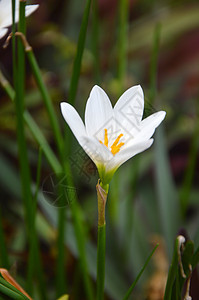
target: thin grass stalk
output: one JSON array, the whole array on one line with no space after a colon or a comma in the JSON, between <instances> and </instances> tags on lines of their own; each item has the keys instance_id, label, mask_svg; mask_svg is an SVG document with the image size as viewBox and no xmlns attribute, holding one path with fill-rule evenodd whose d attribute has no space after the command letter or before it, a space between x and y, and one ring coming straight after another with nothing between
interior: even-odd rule
<instances>
[{"instance_id":1,"label":"thin grass stalk","mask_svg":"<svg viewBox=\"0 0 199 300\"><path fill-rule=\"evenodd\" d=\"M127 64L127 53L128 35L127 37L128 31L127 33L128 25L128 11L129 1L127 0L120 0L119 3L118 14L119 12L118 19L119 17L118 24L119 22L118 29L118 75L118 97L121 95L125 87L125 83ZM112 223L116 225L117 224L119 207L119 191L120 193L119 187L120 175L116 172L113 179L112 180L111 187L109 211L110 216Z\"/></svg>"},{"instance_id":2,"label":"thin grass stalk","mask_svg":"<svg viewBox=\"0 0 199 300\"><path fill-rule=\"evenodd\" d=\"M78 215L77 202L75 198L73 205L71 207L72 216L74 220L74 226L77 242L80 258L80 263L83 267L81 269L83 273L83 280L85 284L85 289L87 294L87 298L91 300L93 294L90 281L88 274L88 271L86 259L85 244L85 240L83 243L82 230L82 225L79 219ZM44 147L44 145L47 146L47 142L45 142L44 136L39 133L38 127L30 115L26 112L24 116L26 121L35 137L43 148L43 150L52 166L53 161L53 169L56 170L56 174L63 172L68 175L69 179L72 175L69 167L63 168L64 162L60 169L60 165L48 147ZM58 239L58 243L59 251L61 251L60 255L58 255L57 268L57 274L63 274L56 277L58 278L62 277L62 281L57 282L57 295L61 294L65 290L64 279L65 270L63 260L64 241L65 231L62 226L65 226L64 217L65 213L63 208L59 209L58 226L58 230L59 234ZM31 57L33 58L33 54L32 50L28 44L25 44L26 48L26 53L28 53L29 61L36 61L35 56L33 60ZM36 65L34 62L31 66L33 69ZM62 160L64 156L61 152ZM34 133L38 132L39 135ZM49 102L51 100L49 96ZM35 72L38 74L40 72Z\"/></svg>"},{"instance_id":3,"label":"thin grass stalk","mask_svg":"<svg viewBox=\"0 0 199 300\"><path fill-rule=\"evenodd\" d=\"M162 124L156 133L157 139L154 148L155 165L156 173L155 171L156 177L157 189L159 206L159 210L161 217L162 228L164 233L167 244L169 258L171 258L172 252L171 246L179 225L180 220L178 203L177 199L177 195L174 183L173 183L166 151L166 144L164 134L164 127ZM153 46L151 55L150 78L150 84L149 91L150 103L154 104L157 93L158 63L159 47L161 35L161 24L157 23L154 30ZM164 172L161 171L164 170Z\"/></svg>"},{"instance_id":4,"label":"thin grass stalk","mask_svg":"<svg viewBox=\"0 0 199 300\"><path fill-rule=\"evenodd\" d=\"M76 195L70 206L73 220L74 222L73 224L75 232L76 239L80 260L80 264L86 295L88 300L93 300L93 292L88 270L86 255L85 244L86 239L85 237L85 233L83 229L82 219L81 215L80 208L77 201ZM77 49L74 61L72 74L70 83L69 92L69 100L71 104L74 104L75 99L77 92L79 78L80 74L82 58L85 45L86 35L88 23L91 4L91 0L87 0L84 11L77 45ZM65 152L68 158L71 153L71 134L68 129L65 132ZM74 184L72 179L70 167L68 160L66 160L64 166L64 171L68 178L68 183L71 188L74 188Z\"/></svg>"},{"instance_id":5,"label":"thin grass stalk","mask_svg":"<svg viewBox=\"0 0 199 300\"><path fill-rule=\"evenodd\" d=\"M92 47L94 66L94 76L96 84L100 84L100 64L99 45L99 21L98 2L97 0L93 0L92 5L92 43Z\"/></svg>"},{"instance_id":6,"label":"thin grass stalk","mask_svg":"<svg viewBox=\"0 0 199 300\"><path fill-rule=\"evenodd\" d=\"M196 163L198 151L199 141L199 123L198 119L197 119L192 138L188 157L188 162L186 170L183 181L182 187L180 192L180 196L181 212L183 218L185 218L186 213L189 202L189 198L191 190Z\"/></svg>"},{"instance_id":7,"label":"thin grass stalk","mask_svg":"<svg viewBox=\"0 0 199 300\"><path fill-rule=\"evenodd\" d=\"M5 295L6 295L12 298L8 298L11 299L24 299L22 300L26 299L26 300L31 298L29 298L15 287L15 286L11 284L1 276L0 277L0 292L1 292Z\"/></svg>"},{"instance_id":8,"label":"thin grass stalk","mask_svg":"<svg viewBox=\"0 0 199 300\"><path fill-rule=\"evenodd\" d=\"M24 119L27 125L33 136L37 142L40 147L41 147L43 152L53 171L57 174L61 173L62 171L62 167L59 161L52 150L45 137L41 131L37 124L27 110L24 113Z\"/></svg>"},{"instance_id":9,"label":"thin grass stalk","mask_svg":"<svg viewBox=\"0 0 199 300\"><path fill-rule=\"evenodd\" d=\"M1 253L0 259L1 267L8 269L9 267L9 260L7 250L5 238L4 232L3 230L2 217L1 206L0 208L0 255Z\"/></svg>"},{"instance_id":10,"label":"thin grass stalk","mask_svg":"<svg viewBox=\"0 0 199 300\"><path fill-rule=\"evenodd\" d=\"M153 103L156 96L157 90L157 80L158 62L159 46L160 42L161 24L159 23L157 23L155 27L153 39L153 45L151 57L150 68L150 75L149 79L150 83L149 100L151 104Z\"/></svg>"},{"instance_id":11,"label":"thin grass stalk","mask_svg":"<svg viewBox=\"0 0 199 300\"><path fill-rule=\"evenodd\" d=\"M23 115L24 109L24 89L25 67L25 60L24 49L22 44L20 40L18 40L17 49L18 50L17 57L17 66L18 67L14 66L15 71L14 74L16 77L14 80L16 92L15 103L17 122L17 127L18 147L20 166L21 175L22 183L22 191L24 207L25 214L26 228L29 242L30 250L33 245L32 230L32 202L31 185L30 172L28 160L26 140L25 136ZM25 35L25 2L20 1L19 8L19 20L18 29ZM29 286L28 284L27 289L32 291L33 287L32 284L33 280L31 280Z\"/></svg>"},{"instance_id":12,"label":"thin grass stalk","mask_svg":"<svg viewBox=\"0 0 199 300\"><path fill-rule=\"evenodd\" d=\"M36 123L28 111L26 111L28 110L24 111L24 120L30 131L38 144L41 148L43 152L53 171L57 174L62 172L62 167L60 163L55 155L52 150L45 137ZM10 84L4 76L0 70L0 83L3 88L7 94L11 101L15 102L15 92L11 85Z\"/></svg>"},{"instance_id":13,"label":"thin grass stalk","mask_svg":"<svg viewBox=\"0 0 199 300\"><path fill-rule=\"evenodd\" d=\"M73 106L74 104L77 92L78 84L80 75L82 60L83 53L85 45L87 29L88 25L89 16L91 4L91 0L87 0L86 3L83 15L82 21L78 38L77 48L74 60L72 72L69 89L69 98L68 96L69 101ZM64 145L65 149L66 156L69 157L71 153L72 137L70 130L67 127L65 130L64 142L65 141Z\"/></svg>"},{"instance_id":14,"label":"thin grass stalk","mask_svg":"<svg viewBox=\"0 0 199 300\"><path fill-rule=\"evenodd\" d=\"M129 237L133 236L132 235L134 218L134 209L133 211L134 204L134 200L137 190L138 175L140 162L140 158L138 157L134 157L133 166L131 175L130 186L131 189L126 202L125 209L125 227L124 242L123 251L124 255L123 259L125 263L126 262L128 261L131 250L131 248L129 246Z\"/></svg>"},{"instance_id":15,"label":"thin grass stalk","mask_svg":"<svg viewBox=\"0 0 199 300\"><path fill-rule=\"evenodd\" d=\"M23 300L25 299L24 297L20 295L16 292L8 288L7 287L0 283L0 292L4 295L8 296L10 300L11 299L19 300ZM3 299L2 297L1 299Z\"/></svg>"},{"instance_id":16,"label":"thin grass stalk","mask_svg":"<svg viewBox=\"0 0 199 300\"><path fill-rule=\"evenodd\" d=\"M45 282L44 278L44 274L42 266L41 258L39 248L39 244L38 237L36 233L35 221L36 219L37 206L38 196L40 184L41 175L42 157L42 149L40 146L39 150L38 161L37 169L36 186L35 193L33 199L34 203L33 204L34 213L33 211L33 223L34 221L33 227L35 230L34 234L35 232L34 247L32 247L36 250L34 252L36 261L38 261L37 272L36 276L38 277L39 291L41 299L46 300L47 298Z\"/></svg>"},{"instance_id":17,"label":"thin grass stalk","mask_svg":"<svg viewBox=\"0 0 199 300\"><path fill-rule=\"evenodd\" d=\"M66 293L66 287L67 289L66 283L65 264L66 254L64 242L65 234L65 223L66 225L65 218L65 207L63 204L63 207L60 207L58 213L58 224L57 231L58 229L57 248L57 252L56 273L56 296L59 297L65 293ZM60 186L60 195L64 192L62 188ZM59 179L59 174L58 177Z\"/></svg>"},{"instance_id":18,"label":"thin grass stalk","mask_svg":"<svg viewBox=\"0 0 199 300\"><path fill-rule=\"evenodd\" d=\"M37 167L37 171L36 182L36 186L35 193L33 198L34 200L33 206L34 210L34 223L35 221L37 206L37 200L39 189L40 181L41 177L41 173L42 157L42 149L40 146L39 149L38 160Z\"/></svg>"},{"instance_id":19,"label":"thin grass stalk","mask_svg":"<svg viewBox=\"0 0 199 300\"><path fill-rule=\"evenodd\" d=\"M52 103L50 96L44 83L42 78L41 73L33 52L27 41L24 36L20 35L21 38L24 44L26 53L31 67L36 81L44 101L49 117L50 121L54 134L58 150L62 161L64 156L62 150L63 150L61 133L55 112ZM65 292L65 253L64 241L65 229L65 208L63 207L58 210L58 232L57 247L58 251L57 258L56 273L57 271L56 279L57 277L56 292L57 296L59 296ZM58 176L61 174L57 174Z\"/></svg>"},{"instance_id":20,"label":"thin grass stalk","mask_svg":"<svg viewBox=\"0 0 199 300\"><path fill-rule=\"evenodd\" d=\"M76 55L75 56L73 68L70 85L69 92L69 100L71 104L74 104L75 99L77 91L79 78L80 74L82 58L85 45L86 35L89 17L91 2L91 0L87 0L86 2L86 6L85 7L82 21L79 35L78 39Z\"/></svg>"},{"instance_id":21,"label":"thin grass stalk","mask_svg":"<svg viewBox=\"0 0 199 300\"><path fill-rule=\"evenodd\" d=\"M80 257L80 264L85 267L82 268L82 269L84 281L88 299L93 299L92 294L92 289L90 279L88 275L88 271L86 259L85 244L85 242L81 243L83 237L82 236L83 233L82 228L82 224L78 216L78 211L80 208L76 211L76 209L78 206L75 198L73 208L71 209L74 221L74 225L76 236L77 243ZM86 7L83 19L84 24L88 23L87 17L88 19L88 13L90 9L90 1L88 1ZM24 40L24 45L26 49L26 52L28 52L30 57L31 56L30 54L32 50L30 46L28 45L26 40ZM78 39L80 44L84 39L84 35L86 32L86 28L82 28L85 30L80 31L80 35L82 36ZM71 176L71 172L69 169L69 171L64 168L65 169L61 169L69 176L67 177L73 177ZM26 118L28 115L28 123L31 120L31 126L32 128L33 122L33 118L32 121L30 117L30 115L25 114ZM33 62L30 66L34 69L35 65ZM61 153L62 158L62 162L65 154L66 153ZM43 139L44 140L42 136L40 134L40 141L41 143ZM40 76L40 72L36 73ZM25 38L21 36L22 40L23 39ZM62 264L62 269L64 265L65 264ZM79 52L77 50L77 56ZM48 152L48 157L49 155L49 150ZM78 77L80 76L77 73ZM57 166L56 168L58 168L58 164ZM49 100L51 101L50 97ZM34 127L36 124L35 122ZM59 222L62 224L64 223ZM35 138L37 138L36 135ZM55 163L54 166L55 167Z\"/></svg>"},{"instance_id":22,"label":"thin grass stalk","mask_svg":"<svg viewBox=\"0 0 199 300\"><path fill-rule=\"evenodd\" d=\"M32 269L36 267L41 273L41 268L40 266L41 262L39 259L39 250L35 243L37 239L36 234L34 220L33 221L32 204L33 206L32 200L31 185L30 172L28 160L27 149L25 138L23 112L24 114L24 94L25 72L25 59L24 48L21 40L18 40L18 59L17 61L18 65L14 67L16 69L15 74L16 78L14 81L16 84L16 95L15 99L17 118L17 129L19 144L19 151L22 181L22 185L25 211L27 228L28 233L30 250L29 257L29 261ZM19 10L19 21L18 30L23 34L25 34L25 9L26 1L20 1ZM29 272L30 275L27 282L28 289L32 295L33 291L33 272ZM45 297L42 299L46 299L43 292L41 294ZM35 258L38 261L35 265ZM43 282L40 286L44 287Z\"/></svg>"},{"instance_id":23,"label":"thin grass stalk","mask_svg":"<svg viewBox=\"0 0 199 300\"><path fill-rule=\"evenodd\" d=\"M34 277L37 279L39 287L39 292L41 299L46 300L47 298L45 286L45 282L44 277L42 265L39 248L39 244L35 223L37 208L37 200L39 189L41 173L41 165L42 153L42 149L40 146L39 152L37 168L37 172L36 183L35 193L33 197L32 210L33 217L32 218L32 227L31 225L32 230L31 235L32 233L32 245L30 249L30 252L28 264L28 274L27 278L28 286L32 287L30 282ZM35 265L35 261L37 262L36 267Z\"/></svg>"},{"instance_id":24,"label":"thin grass stalk","mask_svg":"<svg viewBox=\"0 0 199 300\"><path fill-rule=\"evenodd\" d=\"M16 63L16 40L15 35L16 29L15 18L15 14L16 0L12 0L12 51L13 67L13 81L15 89L17 84L16 82L17 78L16 71L17 73L16 66L17 66Z\"/></svg>"},{"instance_id":25,"label":"thin grass stalk","mask_svg":"<svg viewBox=\"0 0 199 300\"><path fill-rule=\"evenodd\" d=\"M158 243L154 248L150 254L141 270L134 281L125 295L123 299L124 300L128 300L132 293L137 283L145 269L149 262L152 256L156 250L159 245Z\"/></svg>"},{"instance_id":26,"label":"thin grass stalk","mask_svg":"<svg viewBox=\"0 0 199 300\"><path fill-rule=\"evenodd\" d=\"M28 111L24 111L24 120L25 122L38 144L41 148L43 152L51 167L55 173L61 173L62 169L62 166L53 152L47 141L45 137L36 123ZM0 83L3 88L7 94L11 101L15 102L15 92L11 85L10 84L4 76L0 70Z\"/></svg>"},{"instance_id":27,"label":"thin grass stalk","mask_svg":"<svg viewBox=\"0 0 199 300\"><path fill-rule=\"evenodd\" d=\"M79 255L79 259L80 263L82 280L83 281L87 300L92 300L94 299L94 295L91 282L88 271L88 268L86 256L86 238L82 216L82 213L80 207L78 203L73 180L69 162L66 159L64 166L64 173L68 175L67 178L67 183L68 187L74 190L72 202L70 203L70 207L72 216L74 229L75 233L76 241Z\"/></svg>"},{"instance_id":28,"label":"thin grass stalk","mask_svg":"<svg viewBox=\"0 0 199 300\"><path fill-rule=\"evenodd\" d=\"M15 92L14 90L7 79L6 79L0 69L0 83L2 87L5 91L10 99L14 102L15 98Z\"/></svg>"},{"instance_id":29,"label":"thin grass stalk","mask_svg":"<svg viewBox=\"0 0 199 300\"><path fill-rule=\"evenodd\" d=\"M40 129L28 111L24 111L24 120L29 128L35 139L38 143L40 147L39 162L38 161L36 191L34 196L34 200L32 204L33 205L34 217L35 219L36 209L36 203L39 185L39 178L41 165L40 158L43 149L43 151L52 168L55 173L60 173L62 169L61 165L57 159L49 145ZM30 249L31 253L33 259L29 261L30 265L28 269L30 274L28 275L29 281L34 271L33 268L35 265L35 260L40 263L36 264L37 268L37 276L39 283L39 291L42 299L47 299L46 294L44 282L44 278L43 271L41 265L41 259L39 253L39 247L37 235L35 237L34 246ZM15 92L9 82L8 82L0 71L0 82L5 91L13 103L15 99Z\"/></svg>"},{"instance_id":30,"label":"thin grass stalk","mask_svg":"<svg viewBox=\"0 0 199 300\"><path fill-rule=\"evenodd\" d=\"M25 49L27 57L33 73L35 79L38 87L41 93L45 106L47 110L50 121L55 138L57 146L59 153L60 157L62 154L62 148L63 148L61 132L59 126L55 112L55 111L53 107L52 101L44 82L37 62L31 47L27 44L25 44Z\"/></svg>"},{"instance_id":31,"label":"thin grass stalk","mask_svg":"<svg viewBox=\"0 0 199 300\"><path fill-rule=\"evenodd\" d=\"M176 239L175 244L172 260L169 270L167 280L164 296L164 300L172 300L171 298L173 285L175 280L176 274L178 267L178 243L179 243L178 239Z\"/></svg>"},{"instance_id":32,"label":"thin grass stalk","mask_svg":"<svg viewBox=\"0 0 199 300\"><path fill-rule=\"evenodd\" d=\"M128 20L128 11L129 1L127 0L120 0L119 3L119 12L118 41L118 70L119 90L119 95L124 89L125 85L125 81L127 65L127 42L128 40L127 36Z\"/></svg>"}]
</instances>

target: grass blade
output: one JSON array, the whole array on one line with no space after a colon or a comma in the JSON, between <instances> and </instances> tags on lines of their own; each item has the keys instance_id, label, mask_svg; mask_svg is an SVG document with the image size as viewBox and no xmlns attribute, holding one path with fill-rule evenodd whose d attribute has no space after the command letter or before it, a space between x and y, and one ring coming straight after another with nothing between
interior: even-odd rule
<instances>
[{"instance_id":1,"label":"grass blade","mask_svg":"<svg viewBox=\"0 0 199 300\"><path fill-rule=\"evenodd\" d=\"M136 284L144 271L150 260L153 254L157 248L158 246L158 244L157 244L152 251L146 261L143 267L140 272L137 276L135 280L132 284L131 286L125 295L123 299L124 300L130 299L129 298L133 291Z\"/></svg>"},{"instance_id":2,"label":"grass blade","mask_svg":"<svg viewBox=\"0 0 199 300\"><path fill-rule=\"evenodd\" d=\"M70 85L69 94L69 100L71 104L74 104L75 98L76 96L78 83L80 74L82 57L85 45L86 35L89 17L91 2L91 0L87 0L84 12L80 30L78 41L77 48L76 56L75 56L73 68Z\"/></svg>"},{"instance_id":3,"label":"grass blade","mask_svg":"<svg viewBox=\"0 0 199 300\"><path fill-rule=\"evenodd\" d=\"M0 209L0 251L1 255L0 260L1 266L7 269L9 268L9 261L7 251L5 239L3 229L2 219L2 215L1 208Z\"/></svg>"},{"instance_id":4,"label":"grass blade","mask_svg":"<svg viewBox=\"0 0 199 300\"><path fill-rule=\"evenodd\" d=\"M119 93L123 92L126 73L127 61L127 36L128 16L128 11L129 1L127 0L120 0L119 3L119 26L118 31L119 29L118 36L118 75L120 89L119 87Z\"/></svg>"},{"instance_id":5,"label":"grass blade","mask_svg":"<svg viewBox=\"0 0 199 300\"><path fill-rule=\"evenodd\" d=\"M162 224L162 229L164 233L166 239L166 243L168 248L168 253L171 259L172 253L172 246L179 227L180 221L180 215L179 204L177 196L177 192L173 181L171 171L169 166L169 162L166 151L166 143L162 124L158 129L156 134L155 145L154 144L155 150L155 163L156 173L157 191L159 203L159 207L161 220Z\"/></svg>"}]
</instances>

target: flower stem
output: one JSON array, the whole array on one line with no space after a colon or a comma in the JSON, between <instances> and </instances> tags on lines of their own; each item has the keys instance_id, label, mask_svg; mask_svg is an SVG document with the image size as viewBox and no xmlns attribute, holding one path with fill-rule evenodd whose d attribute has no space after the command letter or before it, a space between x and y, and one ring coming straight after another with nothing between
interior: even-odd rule
<instances>
[{"instance_id":1,"label":"flower stem","mask_svg":"<svg viewBox=\"0 0 199 300\"><path fill-rule=\"evenodd\" d=\"M105 255L106 237L106 224L105 224L101 226L98 226L98 236L97 255L97 300L102 300L104 297L104 291L105 273Z\"/></svg>"},{"instance_id":2,"label":"flower stem","mask_svg":"<svg viewBox=\"0 0 199 300\"><path fill-rule=\"evenodd\" d=\"M97 300L102 300L104 297L104 292L105 272L105 255L106 235L106 230L105 213L105 209L108 191L108 185L102 185L104 184L98 182L98 183L96 187L97 191L98 205L98 233L97 254Z\"/></svg>"}]
</instances>

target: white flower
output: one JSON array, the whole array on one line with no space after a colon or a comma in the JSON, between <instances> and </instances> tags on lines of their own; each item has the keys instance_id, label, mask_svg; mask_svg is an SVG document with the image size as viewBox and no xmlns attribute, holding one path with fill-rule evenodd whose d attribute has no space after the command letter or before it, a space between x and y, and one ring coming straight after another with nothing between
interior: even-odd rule
<instances>
[{"instance_id":1,"label":"white flower","mask_svg":"<svg viewBox=\"0 0 199 300\"><path fill-rule=\"evenodd\" d=\"M8 28L12 23L12 0L0 0L0 39L8 32ZM25 10L26 17L30 15L32 13L37 9L39 5L27 5L26 8L26 12ZM19 0L16 0L15 9L15 22L18 22L19 18Z\"/></svg>"},{"instance_id":2,"label":"white flower","mask_svg":"<svg viewBox=\"0 0 199 300\"><path fill-rule=\"evenodd\" d=\"M157 112L142 120L144 105L144 96L141 86L138 85L130 88L121 96L113 108L111 103L106 93L98 86L93 87L86 105L85 114L85 126L76 110L69 104L64 102L61 103L61 111L65 120L68 124L79 143L97 166L100 178L103 184L108 184L118 167L135 155L145 150L151 146L153 142L151 138L157 126L162 122L165 117L166 113L162 111Z\"/></svg>"}]
</instances>

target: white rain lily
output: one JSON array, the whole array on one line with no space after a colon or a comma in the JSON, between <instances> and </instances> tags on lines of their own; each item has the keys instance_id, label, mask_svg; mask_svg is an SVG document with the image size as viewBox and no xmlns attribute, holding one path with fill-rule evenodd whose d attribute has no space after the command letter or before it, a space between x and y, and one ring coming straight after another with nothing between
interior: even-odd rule
<instances>
[{"instance_id":1,"label":"white rain lily","mask_svg":"<svg viewBox=\"0 0 199 300\"><path fill-rule=\"evenodd\" d=\"M8 32L8 28L12 23L12 0L0 0L0 39ZM39 5L27 5L26 8L26 12L25 10L26 17L30 15L32 13L37 9ZM19 0L16 0L15 9L15 22L18 22L19 18Z\"/></svg>"},{"instance_id":2,"label":"white rain lily","mask_svg":"<svg viewBox=\"0 0 199 300\"><path fill-rule=\"evenodd\" d=\"M109 183L114 173L118 168L121 165L132 157L148 148L152 145L153 141L151 138L155 130L163 120L166 114L164 111L157 112L142 120L144 105L144 97L142 88L138 85L130 88L121 96L113 108L111 103L106 93L98 86L93 87L86 105L85 114L85 126L84 124L74 107L67 103L63 102L61 104L61 111L65 120L68 124L79 143L96 165L98 169L100 179L104 185Z\"/></svg>"}]
</instances>

